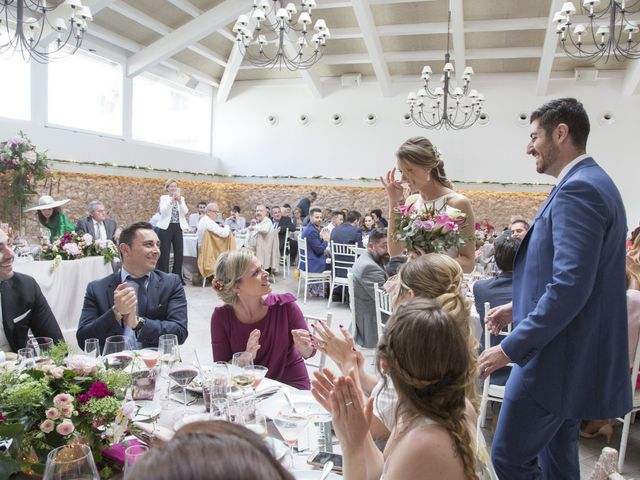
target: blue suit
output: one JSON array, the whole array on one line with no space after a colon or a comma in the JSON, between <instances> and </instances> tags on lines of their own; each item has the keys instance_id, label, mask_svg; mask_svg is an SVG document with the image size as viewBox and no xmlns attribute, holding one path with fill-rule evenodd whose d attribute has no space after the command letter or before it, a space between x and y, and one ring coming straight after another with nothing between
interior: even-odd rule
<instances>
[{"instance_id":1,"label":"blue suit","mask_svg":"<svg viewBox=\"0 0 640 480\"><path fill-rule=\"evenodd\" d=\"M579 479L578 434L580 419L598 419L622 416L631 409L631 392L628 361L627 314L625 291L625 251L626 219L622 199L612 180L592 158L586 158L575 165L558 184L540 210L516 254L513 277L513 309L514 331L500 344L506 355L515 363L506 386L505 397L494 439L492 457L500 479Z\"/></svg>"},{"instance_id":2,"label":"blue suit","mask_svg":"<svg viewBox=\"0 0 640 480\"><path fill-rule=\"evenodd\" d=\"M333 243L348 244L353 244L359 247L362 247L362 230L348 223L344 223L333 229L330 239ZM340 255L336 255L337 262L344 262L353 259L351 257ZM347 272L343 269L337 269L336 276L346 278Z\"/></svg>"},{"instance_id":3,"label":"blue suit","mask_svg":"<svg viewBox=\"0 0 640 480\"><path fill-rule=\"evenodd\" d=\"M314 224L309 223L302 232L301 238L307 238L307 244L308 272L319 273L323 272L326 268L325 251L328 245L327 241L322 241L320 237L320 232ZM300 269L304 270L305 267L304 262L300 262Z\"/></svg>"},{"instance_id":4,"label":"blue suit","mask_svg":"<svg viewBox=\"0 0 640 480\"><path fill-rule=\"evenodd\" d=\"M157 270L150 272L147 288L147 299L144 317L147 321L138 334L138 341L145 347L157 347L159 336L165 334L175 334L180 344L184 343L188 335L187 306L185 294L179 276ZM112 309L114 304L114 291L121 282L121 273L117 272L104 278L91 282L87 287L82 311L76 336L79 346L83 346L86 338L99 338L101 350L107 337L114 335L124 335L124 328L116 319Z\"/></svg>"}]
</instances>

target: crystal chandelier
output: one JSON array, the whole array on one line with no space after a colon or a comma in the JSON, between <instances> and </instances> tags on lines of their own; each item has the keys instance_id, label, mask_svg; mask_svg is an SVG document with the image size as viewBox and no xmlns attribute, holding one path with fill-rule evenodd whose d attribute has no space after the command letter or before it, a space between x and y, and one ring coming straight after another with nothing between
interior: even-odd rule
<instances>
[{"instance_id":1,"label":"crystal chandelier","mask_svg":"<svg viewBox=\"0 0 640 480\"><path fill-rule=\"evenodd\" d=\"M445 64L441 81L443 85L432 88L430 84L432 73L431 66L425 66L422 71L421 77L423 81L422 87L417 92L410 92L407 99L409 105L411 119L417 126L428 129L439 129L443 128L457 130L467 128L476 123L481 116L482 106L485 100L485 96L470 88L470 79L474 73L472 67L466 67L461 78L462 86L453 85L452 75L455 69L450 61L449 47L451 14L449 11L447 38L447 50L445 56Z\"/></svg>"},{"instance_id":2,"label":"crystal chandelier","mask_svg":"<svg viewBox=\"0 0 640 480\"><path fill-rule=\"evenodd\" d=\"M75 52L81 45L87 26L87 22L92 21L90 9L82 4L80 0L0 0L0 54L10 51L19 51L25 60L33 59L41 63L45 63L61 54L63 49L67 46L71 47L71 54Z\"/></svg>"},{"instance_id":3,"label":"crystal chandelier","mask_svg":"<svg viewBox=\"0 0 640 480\"><path fill-rule=\"evenodd\" d=\"M311 12L316 6L316 0L300 0L300 14L293 3L285 4L279 0L254 0L253 11L248 15L240 15L233 28L238 46L243 57L253 65L264 68L285 67L290 70L307 69L314 65L322 56L322 51L326 45L326 41L330 38L330 33L324 20L318 19L312 29L312 19Z\"/></svg>"},{"instance_id":4,"label":"crystal chandelier","mask_svg":"<svg viewBox=\"0 0 640 480\"><path fill-rule=\"evenodd\" d=\"M588 25L579 23L574 25L571 20L571 15L576 14L576 8L572 2L565 2L560 11L555 13L553 20L562 48L566 54L572 58L580 60L598 60L604 56L607 62L612 53L619 62L622 58L633 59L640 59L640 39L638 23L630 19L630 15L640 12L640 0L627 1L623 0L582 0L581 13L588 17ZM585 37L594 43L584 44ZM596 10L601 4L605 4L601 9Z\"/></svg>"}]
</instances>

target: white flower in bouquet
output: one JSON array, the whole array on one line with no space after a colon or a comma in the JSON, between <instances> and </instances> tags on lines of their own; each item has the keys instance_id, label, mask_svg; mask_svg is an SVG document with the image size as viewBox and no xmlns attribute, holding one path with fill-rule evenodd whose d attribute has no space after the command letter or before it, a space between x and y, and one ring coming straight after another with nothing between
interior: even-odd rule
<instances>
[{"instance_id":1,"label":"white flower in bouquet","mask_svg":"<svg viewBox=\"0 0 640 480\"><path fill-rule=\"evenodd\" d=\"M65 252L69 255L74 256L79 256L83 253L82 252L79 246L75 243L67 243L62 247Z\"/></svg>"},{"instance_id":2,"label":"white flower in bouquet","mask_svg":"<svg viewBox=\"0 0 640 480\"><path fill-rule=\"evenodd\" d=\"M29 151L23 152L21 156L22 156L23 160L24 160L32 164L36 163L37 160L37 156L35 152L36 151L30 150Z\"/></svg>"},{"instance_id":3,"label":"white flower in bouquet","mask_svg":"<svg viewBox=\"0 0 640 480\"><path fill-rule=\"evenodd\" d=\"M87 245L90 245L93 241L93 236L92 236L88 233L84 233L82 237L82 241Z\"/></svg>"},{"instance_id":4,"label":"white flower in bouquet","mask_svg":"<svg viewBox=\"0 0 640 480\"><path fill-rule=\"evenodd\" d=\"M68 368L78 375L86 376L90 375L95 374L102 365L99 359L88 357L84 355L70 355L65 359L65 363Z\"/></svg>"}]
</instances>

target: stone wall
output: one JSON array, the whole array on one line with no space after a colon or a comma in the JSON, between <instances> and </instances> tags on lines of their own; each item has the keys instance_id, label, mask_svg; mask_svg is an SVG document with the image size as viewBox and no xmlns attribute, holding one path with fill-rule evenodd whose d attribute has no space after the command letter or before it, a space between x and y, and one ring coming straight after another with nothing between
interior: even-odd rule
<instances>
[{"instance_id":1,"label":"stone wall","mask_svg":"<svg viewBox=\"0 0 640 480\"><path fill-rule=\"evenodd\" d=\"M299 200L313 190L317 192L318 198L314 206L336 209L348 208L364 212L373 208L387 209L386 193L382 187L315 186L303 185L264 185L180 180L179 185L191 212L195 211L197 202L201 200L207 202L216 201L226 216L231 206L240 205L243 216L250 218L256 204L263 203L273 206L288 203L295 207ZM86 214L86 207L89 201L99 198L105 204L109 217L114 219L121 225L127 225L135 221L148 220L156 211L160 195L164 193L164 179L61 172L56 172L53 181L40 185L38 194L51 194L55 199L68 198L72 201L62 208L74 222ZM532 219L547 195L543 192L504 192L473 190L466 190L458 189L471 199L477 220L487 219L498 228L508 225L513 218ZM27 234L35 235L39 227L35 220L35 214L29 213L27 217ZM8 184L0 185L4 192L8 192ZM37 195L32 200L33 204L37 203ZM17 220L13 218L10 223L16 224Z\"/></svg>"}]
</instances>

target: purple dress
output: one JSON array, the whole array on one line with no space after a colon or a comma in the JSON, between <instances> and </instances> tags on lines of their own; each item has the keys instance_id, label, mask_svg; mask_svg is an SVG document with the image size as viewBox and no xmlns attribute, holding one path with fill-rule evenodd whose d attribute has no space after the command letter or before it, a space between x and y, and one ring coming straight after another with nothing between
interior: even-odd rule
<instances>
[{"instance_id":1,"label":"purple dress","mask_svg":"<svg viewBox=\"0 0 640 480\"><path fill-rule=\"evenodd\" d=\"M289 293L283 294L269 294L264 302L269 308L265 317L256 323L246 324L238 321L230 304L215 308L211 321L211 333L213 357L215 361L231 361L233 353L244 351L250 334L254 329L260 330L261 334L259 341L260 347L254 360L255 364L266 366L268 370L267 377L299 389L310 390L310 382L307 370L301 355L294 345L291 329L308 329L303 313L295 302L295 297Z\"/></svg>"}]
</instances>

